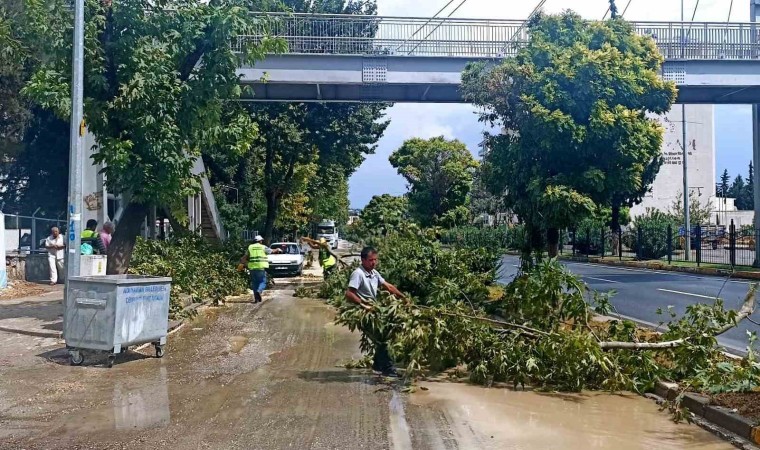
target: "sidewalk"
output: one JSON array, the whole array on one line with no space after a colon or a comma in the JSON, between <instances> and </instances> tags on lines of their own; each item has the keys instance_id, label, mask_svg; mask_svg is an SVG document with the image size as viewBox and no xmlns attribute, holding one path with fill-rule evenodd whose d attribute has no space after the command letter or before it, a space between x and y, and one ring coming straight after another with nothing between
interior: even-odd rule
<instances>
[{"instance_id":1,"label":"sidewalk","mask_svg":"<svg viewBox=\"0 0 760 450\"><path fill-rule=\"evenodd\" d=\"M63 286L59 285L40 295L11 299L0 300L0 370L5 366L16 365L21 362L28 363L41 360L35 357L43 348L63 344L61 337L63 313Z\"/></svg>"}]
</instances>

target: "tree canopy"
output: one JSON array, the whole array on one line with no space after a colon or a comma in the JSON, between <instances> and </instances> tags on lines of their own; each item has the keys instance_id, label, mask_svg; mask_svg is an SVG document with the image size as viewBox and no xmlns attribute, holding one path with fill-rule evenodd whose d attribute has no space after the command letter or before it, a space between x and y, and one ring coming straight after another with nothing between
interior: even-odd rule
<instances>
[{"instance_id":1,"label":"tree canopy","mask_svg":"<svg viewBox=\"0 0 760 450\"><path fill-rule=\"evenodd\" d=\"M374 195L362 211L360 215L361 225L368 233L376 235L385 235L389 232L396 230L404 223L408 220L409 204L407 197L403 196L393 196L389 194Z\"/></svg>"},{"instance_id":2,"label":"tree canopy","mask_svg":"<svg viewBox=\"0 0 760 450\"><path fill-rule=\"evenodd\" d=\"M109 191L126 196L128 205L109 249L109 272L125 272L136 238L149 205L169 206L179 204L185 195L198 192L198 177L191 174L192 163L204 147L214 146L239 155L250 146L258 131L248 115L232 101L242 93L236 72L241 61L252 63L266 53L284 50L284 41L264 37L255 42L245 40L241 54L234 52L231 43L267 28L262 20L251 16L244 0L167 0L156 4L148 0L117 0L106 2L87 0L85 16L85 122L99 144L94 156L94 163L103 163ZM70 110L71 37L72 29L71 11L64 0L29 1L24 20L30 32L30 46L46 56L22 91L40 105L66 118Z\"/></svg>"},{"instance_id":3,"label":"tree canopy","mask_svg":"<svg viewBox=\"0 0 760 450\"><path fill-rule=\"evenodd\" d=\"M261 131L260 139L254 139L244 156L231 162L229 152L209 148L203 153L215 181L240 186L243 201L240 206L222 205L223 215L238 227L260 230L267 241L277 232L305 231L308 224L327 219L345 222L348 217L348 178L361 164L367 154L373 153L377 142L387 126L387 122L381 120L387 104L321 103L292 103L288 104L248 104L246 108L250 119ZM257 8L267 11L280 11L287 9L298 12L371 15L376 13L376 1L330 0L297 1L289 0L283 3L257 2ZM335 29L333 34L344 35L356 30ZM307 33L311 30L307 21L300 32Z\"/></svg>"},{"instance_id":4,"label":"tree canopy","mask_svg":"<svg viewBox=\"0 0 760 450\"><path fill-rule=\"evenodd\" d=\"M473 176L478 164L464 144L457 140L450 141L441 136L429 139L414 138L407 141L389 157L390 163L407 182L410 191L408 196L412 214L424 225L444 224L451 225L465 221L468 216L467 203L472 184Z\"/></svg>"},{"instance_id":5,"label":"tree canopy","mask_svg":"<svg viewBox=\"0 0 760 450\"><path fill-rule=\"evenodd\" d=\"M667 113L675 97L675 84L660 79L659 72L663 59L651 38L636 35L631 25L619 19L599 22L585 20L569 11L558 15L538 15L529 22L529 42L512 57L497 65L482 63L470 64L463 75L463 97L484 109L480 119L501 127L505 133L488 138L484 164L487 168L489 186L494 193L505 193L505 201L527 225L534 248L542 244L542 229L546 231L551 250L557 251L558 229L575 224L601 206L610 206L614 210L640 202L661 165L662 129L656 120L647 115Z\"/></svg>"}]
</instances>

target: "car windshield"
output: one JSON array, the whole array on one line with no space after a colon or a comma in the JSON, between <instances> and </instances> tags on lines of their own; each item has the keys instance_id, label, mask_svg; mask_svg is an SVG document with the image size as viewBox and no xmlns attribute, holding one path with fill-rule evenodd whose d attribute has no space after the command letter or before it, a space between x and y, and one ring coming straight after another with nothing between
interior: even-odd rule
<instances>
[{"instance_id":1,"label":"car windshield","mask_svg":"<svg viewBox=\"0 0 760 450\"><path fill-rule=\"evenodd\" d=\"M274 250L278 249L282 251L283 254L291 254L295 255L300 254L299 248L296 244L282 243L275 243L277 244L272 244L270 248Z\"/></svg>"},{"instance_id":2,"label":"car windshield","mask_svg":"<svg viewBox=\"0 0 760 450\"><path fill-rule=\"evenodd\" d=\"M318 227L318 233L323 234L333 234L334 232L334 227L320 227L322 226Z\"/></svg>"}]
</instances>

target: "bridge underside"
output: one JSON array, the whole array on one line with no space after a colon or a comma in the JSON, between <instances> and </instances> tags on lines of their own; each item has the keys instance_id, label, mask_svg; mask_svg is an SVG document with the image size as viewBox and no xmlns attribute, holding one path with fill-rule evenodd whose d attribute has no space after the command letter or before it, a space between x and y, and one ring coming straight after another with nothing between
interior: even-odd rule
<instances>
[{"instance_id":1,"label":"bridge underside","mask_svg":"<svg viewBox=\"0 0 760 450\"><path fill-rule=\"evenodd\" d=\"M476 60L456 57L363 56L355 55L289 54L268 57L254 66L239 69L242 83L251 87L254 94L247 101L399 102L464 103L460 91L461 73L468 63ZM678 103L741 104L760 103L760 60L669 60L664 64L662 76L677 83L679 90ZM495 60L480 60L491 63Z\"/></svg>"}]
</instances>

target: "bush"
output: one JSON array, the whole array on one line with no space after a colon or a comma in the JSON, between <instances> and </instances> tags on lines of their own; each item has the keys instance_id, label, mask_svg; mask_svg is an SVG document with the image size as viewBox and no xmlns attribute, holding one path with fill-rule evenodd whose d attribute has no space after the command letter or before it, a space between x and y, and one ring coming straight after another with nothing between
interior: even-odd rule
<instances>
[{"instance_id":1,"label":"bush","mask_svg":"<svg viewBox=\"0 0 760 450\"><path fill-rule=\"evenodd\" d=\"M640 247L640 258L649 259L660 259L668 254L668 228L671 227L675 235L677 228L674 218L670 215L654 209L648 209L644 215L640 216L635 219L631 237L627 238L632 246L632 251ZM639 242L639 230L641 230L641 242Z\"/></svg>"},{"instance_id":2,"label":"bush","mask_svg":"<svg viewBox=\"0 0 760 450\"><path fill-rule=\"evenodd\" d=\"M245 275L236 271L237 261L242 253L242 247L235 253L230 245L226 250L212 245L199 236L192 235L164 241L139 239L132 257L129 273L155 276L165 276L172 277L172 285L170 301L170 311L176 315L182 308L182 297L189 296L194 303L209 299L216 304L223 301L227 296L244 294L247 288L247 281Z\"/></svg>"}]
</instances>

